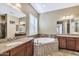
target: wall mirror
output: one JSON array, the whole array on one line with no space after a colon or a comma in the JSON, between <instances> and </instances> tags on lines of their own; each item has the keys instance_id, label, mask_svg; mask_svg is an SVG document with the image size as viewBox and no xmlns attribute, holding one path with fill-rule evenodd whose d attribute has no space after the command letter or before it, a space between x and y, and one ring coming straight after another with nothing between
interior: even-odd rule
<instances>
[{"instance_id":1,"label":"wall mirror","mask_svg":"<svg viewBox=\"0 0 79 59\"><path fill-rule=\"evenodd\" d=\"M6 22L7 24L6 20L5 15L0 15L0 39L4 39L6 36Z\"/></svg>"},{"instance_id":2,"label":"wall mirror","mask_svg":"<svg viewBox=\"0 0 79 59\"><path fill-rule=\"evenodd\" d=\"M19 35L26 35L26 17L22 17L21 19L20 17L16 25L16 36Z\"/></svg>"},{"instance_id":3,"label":"wall mirror","mask_svg":"<svg viewBox=\"0 0 79 59\"><path fill-rule=\"evenodd\" d=\"M79 19L78 19L76 20L75 21L75 32L79 32Z\"/></svg>"}]
</instances>

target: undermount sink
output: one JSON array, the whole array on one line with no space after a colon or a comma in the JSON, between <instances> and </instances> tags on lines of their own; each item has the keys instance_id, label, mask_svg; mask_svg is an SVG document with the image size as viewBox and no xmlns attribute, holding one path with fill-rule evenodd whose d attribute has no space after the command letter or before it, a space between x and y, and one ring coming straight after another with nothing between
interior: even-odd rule
<instances>
[{"instance_id":1,"label":"undermount sink","mask_svg":"<svg viewBox=\"0 0 79 59\"><path fill-rule=\"evenodd\" d=\"M6 44L6 46L10 46L17 45L22 43L24 42L14 42Z\"/></svg>"}]
</instances>

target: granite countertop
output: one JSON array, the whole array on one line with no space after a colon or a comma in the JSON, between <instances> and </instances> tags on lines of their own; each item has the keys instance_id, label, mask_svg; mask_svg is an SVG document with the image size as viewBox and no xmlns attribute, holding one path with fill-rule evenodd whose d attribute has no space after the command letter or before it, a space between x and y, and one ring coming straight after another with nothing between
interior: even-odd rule
<instances>
[{"instance_id":1,"label":"granite countertop","mask_svg":"<svg viewBox=\"0 0 79 59\"><path fill-rule=\"evenodd\" d=\"M9 50L18 46L31 40L33 40L33 38L28 38L24 37L26 38L17 39L10 42L4 42L6 43L2 42L4 43L0 43L0 54L1 54Z\"/></svg>"},{"instance_id":2,"label":"granite countertop","mask_svg":"<svg viewBox=\"0 0 79 59\"><path fill-rule=\"evenodd\" d=\"M55 35L58 37L79 37L79 34L58 34L60 35Z\"/></svg>"}]
</instances>

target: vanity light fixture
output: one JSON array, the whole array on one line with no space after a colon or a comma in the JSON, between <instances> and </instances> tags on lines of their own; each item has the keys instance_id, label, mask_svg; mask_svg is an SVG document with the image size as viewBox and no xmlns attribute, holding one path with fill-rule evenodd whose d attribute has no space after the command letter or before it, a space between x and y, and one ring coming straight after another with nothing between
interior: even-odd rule
<instances>
[{"instance_id":1,"label":"vanity light fixture","mask_svg":"<svg viewBox=\"0 0 79 59\"><path fill-rule=\"evenodd\" d=\"M70 15L70 18L73 19L74 17L74 15Z\"/></svg>"},{"instance_id":2,"label":"vanity light fixture","mask_svg":"<svg viewBox=\"0 0 79 59\"><path fill-rule=\"evenodd\" d=\"M72 15L68 16L64 16L63 15L62 20L67 19L73 19L75 17Z\"/></svg>"},{"instance_id":3,"label":"vanity light fixture","mask_svg":"<svg viewBox=\"0 0 79 59\"><path fill-rule=\"evenodd\" d=\"M21 25L25 24L25 22L20 22Z\"/></svg>"},{"instance_id":4,"label":"vanity light fixture","mask_svg":"<svg viewBox=\"0 0 79 59\"><path fill-rule=\"evenodd\" d=\"M19 8L21 8L21 7L20 3L16 3L15 6Z\"/></svg>"},{"instance_id":5,"label":"vanity light fixture","mask_svg":"<svg viewBox=\"0 0 79 59\"><path fill-rule=\"evenodd\" d=\"M67 18L64 16L63 15L62 20Z\"/></svg>"}]
</instances>

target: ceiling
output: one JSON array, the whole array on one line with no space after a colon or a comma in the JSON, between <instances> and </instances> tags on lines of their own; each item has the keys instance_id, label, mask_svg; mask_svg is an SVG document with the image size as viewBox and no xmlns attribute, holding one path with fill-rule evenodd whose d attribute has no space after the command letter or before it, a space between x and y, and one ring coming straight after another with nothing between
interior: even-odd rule
<instances>
[{"instance_id":1,"label":"ceiling","mask_svg":"<svg viewBox=\"0 0 79 59\"><path fill-rule=\"evenodd\" d=\"M43 13L56 10L62 9L75 6L79 5L79 3L31 3L32 7L35 9L37 9L35 10L39 13Z\"/></svg>"},{"instance_id":2,"label":"ceiling","mask_svg":"<svg viewBox=\"0 0 79 59\"><path fill-rule=\"evenodd\" d=\"M25 15L22 11L21 13L21 10L15 6L11 5L13 4L0 3L0 15L7 14L9 14L15 16L19 18L26 16Z\"/></svg>"}]
</instances>

